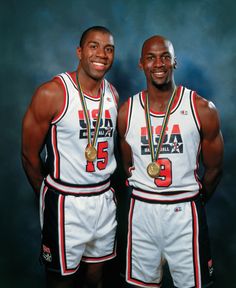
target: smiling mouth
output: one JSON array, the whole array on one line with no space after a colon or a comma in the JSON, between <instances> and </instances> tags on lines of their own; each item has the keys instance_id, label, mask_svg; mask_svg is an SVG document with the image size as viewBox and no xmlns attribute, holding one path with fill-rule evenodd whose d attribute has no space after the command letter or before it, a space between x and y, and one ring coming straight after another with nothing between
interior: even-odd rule
<instances>
[{"instance_id":1,"label":"smiling mouth","mask_svg":"<svg viewBox=\"0 0 236 288\"><path fill-rule=\"evenodd\" d=\"M103 63L99 62L92 62L93 65L96 70L103 71L107 69L107 65Z\"/></svg>"},{"instance_id":2,"label":"smiling mouth","mask_svg":"<svg viewBox=\"0 0 236 288\"><path fill-rule=\"evenodd\" d=\"M164 71L160 71L158 72L154 72L152 73L154 76L160 78L158 77L162 77L166 75L166 72Z\"/></svg>"},{"instance_id":3,"label":"smiling mouth","mask_svg":"<svg viewBox=\"0 0 236 288\"><path fill-rule=\"evenodd\" d=\"M93 62L92 61L93 65L101 67L105 67L106 65L106 64L99 62Z\"/></svg>"}]
</instances>

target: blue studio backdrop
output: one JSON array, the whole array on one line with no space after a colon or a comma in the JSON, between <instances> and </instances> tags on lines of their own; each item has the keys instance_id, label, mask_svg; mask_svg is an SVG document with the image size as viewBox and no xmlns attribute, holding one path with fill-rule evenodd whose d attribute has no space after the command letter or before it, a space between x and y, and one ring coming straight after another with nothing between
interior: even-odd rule
<instances>
[{"instance_id":1,"label":"blue studio backdrop","mask_svg":"<svg viewBox=\"0 0 236 288\"><path fill-rule=\"evenodd\" d=\"M234 0L215 0L209 1L177 0L115 0L111 1L83 0L66 1L62 0L33 0L29 1L3 0L0 6L0 36L1 45L0 72L1 110L0 117L1 129L0 150L1 160L0 173L2 186L1 191L0 225L1 229L0 246L0 287L6 288L25 287L45 287L43 269L38 260L40 245L40 232L37 202L22 169L20 157L21 133L21 121L33 93L37 86L61 72L74 70L77 66L76 48L82 32L87 28L94 25L102 25L108 27L114 34L116 47L114 65L107 77L116 87L120 95L121 102L145 87L145 77L138 67L138 62L143 41L150 36L156 34L164 35L173 42L179 66L175 72L176 82L197 91L202 96L214 102L220 114L225 144L225 155L224 176L214 196L207 205L207 212L211 243L216 275L215 287L236 288L235 274L236 262L236 229L235 225L236 211L236 195L233 181L236 177L235 163L236 159L235 138L236 140L235 109L236 104L235 91L236 43L235 39L236 31L235 17L236 5ZM125 191L116 191L122 195L119 200L126 201ZM121 208L119 215L123 213Z\"/></svg>"}]
</instances>

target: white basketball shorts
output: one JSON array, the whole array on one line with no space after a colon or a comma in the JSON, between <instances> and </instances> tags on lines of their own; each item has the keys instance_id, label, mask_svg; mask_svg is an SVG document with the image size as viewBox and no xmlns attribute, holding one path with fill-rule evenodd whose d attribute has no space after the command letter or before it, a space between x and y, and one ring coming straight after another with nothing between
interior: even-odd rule
<instances>
[{"instance_id":1,"label":"white basketball shorts","mask_svg":"<svg viewBox=\"0 0 236 288\"><path fill-rule=\"evenodd\" d=\"M184 288L197 287L199 288L212 283L213 270L208 237L208 231L206 222L205 211L200 200L196 200L182 203L163 204L157 203L148 203L131 198L129 217L127 246L126 281L131 284L141 287L161 287L162 282L163 264L167 260L169 268L175 287Z\"/></svg>"},{"instance_id":2,"label":"white basketball shorts","mask_svg":"<svg viewBox=\"0 0 236 288\"><path fill-rule=\"evenodd\" d=\"M117 225L116 216L116 205L114 191L110 188L100 194L86 196L65 194L43 183L41 191L41 199L40 203L42 234L41 258L43 262L48 270L58 272L64 275L74 274L78 269L81 261L92 263L102 262L116 257L116 229Z\"/></svg>"}]
</instances>

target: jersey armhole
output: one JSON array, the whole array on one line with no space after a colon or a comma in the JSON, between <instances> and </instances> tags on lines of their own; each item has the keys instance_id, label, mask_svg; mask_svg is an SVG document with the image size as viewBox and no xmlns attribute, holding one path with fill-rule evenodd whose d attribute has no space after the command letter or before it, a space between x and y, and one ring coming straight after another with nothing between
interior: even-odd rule
<instances>
[{"instance_id":1,"label":"jersey armhole","mask_svg":"<svg viewBox=\"0 0 236 288\"><path fill-rule=\"evenodd\" d=\"M193 117L196 125L199 132L200 134L201 127L200 118L197 110L196 99L197 95L196 91L191 91L190 94L190 101Z\"/></svg>"},{"instance_id":2,"label":"jersey armhole","mask_svg":"<svg viewBox=\"0 0 236 288\"><path fill-rule=\"evenodd\" d=\"M68 98L69 96L67 87L65 82L62 76L60 75L58 75L53 78L54 79L59 79L61 83L63 88L63 93L64 91L63 96L64 96L63 99L63 105L61 110L57 116L53 118L51 124L54 124L61 120L65 113L67 109L68 105Z\"/></svg>"},{"instance_id":3,"label":"jersey armhole","mask_svg":"<svg viewBox=\"0 0 236 288\"><path fill-rule=\"evenodd\" d=\"M110 83L108 83L110 89L114 102L116 105L117 108L118 106L118 100L116 96L116 94L118 94L114 86ZM105 86L105 83L104 84Z\"/></svg>"}]
</instances>

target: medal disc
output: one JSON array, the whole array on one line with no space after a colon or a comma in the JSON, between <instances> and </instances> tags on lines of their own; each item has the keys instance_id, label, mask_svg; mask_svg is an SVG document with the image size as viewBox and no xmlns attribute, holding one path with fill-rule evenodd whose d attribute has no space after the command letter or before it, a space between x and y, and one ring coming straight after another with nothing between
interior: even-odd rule
<instances>
[{"instance_id":1,"label":"medal disc","mask_svg":"<svg viewBox=\"0 0 236 288\"><path fill-rule=\"evenodd\" d=\"M159 176L160 170L160 166L157 162L154 162L150 163L147 167L147 172L149 176L153 178L157 178Z\"/></svg>"},{"instance_id":2,"label":"medal disc","mask_svg":"<svg viewBox=\"0 0 236 288\"><path fill-rule=\"evenodd\" d=\"M97 152L96 148L91 145L88 145L85 150L85 156L88 161L93 161L95 160L97 156Z\"/></svg>"}]
</instances>

